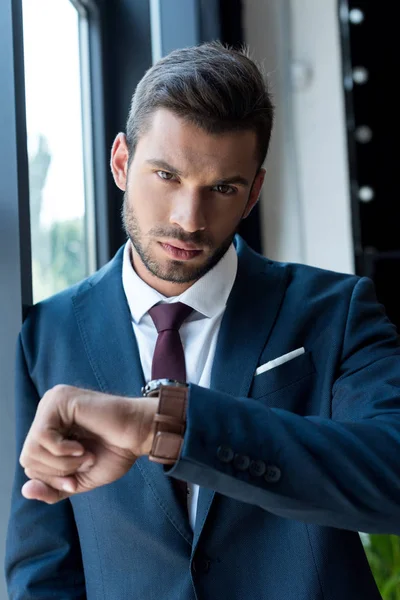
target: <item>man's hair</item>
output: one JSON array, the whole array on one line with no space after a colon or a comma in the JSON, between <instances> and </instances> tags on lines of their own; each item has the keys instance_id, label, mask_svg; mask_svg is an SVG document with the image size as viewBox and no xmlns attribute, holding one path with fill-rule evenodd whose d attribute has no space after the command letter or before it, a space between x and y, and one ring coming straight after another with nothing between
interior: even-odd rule
<instances>
[{"instance_id":1,"label":"man's hair","mask_svg":"<svg viewBox=\"0 0 400 600\"><path fill-rule=\"evenodd\" d=\"M127 143L131 161L139 138L151 125L151 116L157 109L164 108L211 134L215 134L235 131L253 130L257 136L257 156L260 168L265 159L270 141L273 119L273 107L267 85L259 68L249 56L247 49L236 50L223 45L219 42L211 42L192 47L175 50L160 60L148 70L138 84L132 99L126 130Z\"/></svg>"}]
</instances>

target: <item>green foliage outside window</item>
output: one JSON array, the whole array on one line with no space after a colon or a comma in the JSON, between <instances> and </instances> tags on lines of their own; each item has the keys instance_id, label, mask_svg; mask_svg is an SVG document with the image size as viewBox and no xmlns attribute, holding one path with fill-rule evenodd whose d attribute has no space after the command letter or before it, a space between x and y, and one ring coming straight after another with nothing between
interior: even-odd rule
<instances>
[{"instance_id":1,"label":"green foliage outside window","mask_svg":"<svg viewBox=\"0 0 400 600\"><path fill-rule=\"evenodd\" d=\"M48 149L46 139L42 136L39 141L38 148L29 160L30 196L33 283L34 301L36 302L52 295L84 278L87 272L84 217L61 221L53 222L50 227L42 227L40 219L43 197L43 190L51 160L51 155Z\"/></svg>"},{"instance_id":2,"label":"green foliage outside window","mask_svg":"<svg viewBox=\"0 0 400 600\"><path fill-rule=\"evenodd\" d=\"M392 535L361 534L364 548L372 571L383 600L400 600L400 537Z\"/></svg>"}]
</instances>

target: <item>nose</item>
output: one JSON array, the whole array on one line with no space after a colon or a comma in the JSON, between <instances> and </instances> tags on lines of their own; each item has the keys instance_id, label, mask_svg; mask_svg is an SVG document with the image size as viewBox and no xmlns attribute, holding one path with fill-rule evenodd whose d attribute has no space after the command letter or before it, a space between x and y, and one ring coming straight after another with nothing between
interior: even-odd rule
<instances>
[{"instance_id":1,"label":"nose","mask_svg":"<svg viewBox=\"0 0 400 600\"><path fill-rule=\"evenodd\" d=\"M204 204L202 201L201 193L194 191L190 192L186 191L177 197L170 215L170 223L179 226L184 230L191 233L197 231L206 229L206 221L204 211Z\"/></svg>"}]
</instances>

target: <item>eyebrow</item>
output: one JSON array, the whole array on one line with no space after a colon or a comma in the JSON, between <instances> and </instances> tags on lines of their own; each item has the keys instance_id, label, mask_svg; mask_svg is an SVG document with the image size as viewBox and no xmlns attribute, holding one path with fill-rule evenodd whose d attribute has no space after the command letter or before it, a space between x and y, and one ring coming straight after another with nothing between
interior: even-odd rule
<instances>
[{"instance_id":1,"label":"eyebrow","mask_svg":"<svg viewBox=\"0 0 400 600\"><path fill-rule=\"evenodd\" d=\"M170 172L179 176L184 176L184 173L164 160L158 159L147 159L146 163L165 171ZM214 185L223 185L234 184L241 185L246 187L250 185L249 181L244 177L240 175L234 175L234 176L221 179L217 180Z\"/></svg>"},{"instance_id":2,"label":"eyebrow","mask_svg":"<svg viewBox=\"0 0 400 600\"><path fill-rule=\"evenodd\" d=\"M244 186L248 186L250 185L248 180L242 176L240 175L236 175L234 176L218 180L215 185L222 185L235 184Z\"/></svg>"}]
</instances>

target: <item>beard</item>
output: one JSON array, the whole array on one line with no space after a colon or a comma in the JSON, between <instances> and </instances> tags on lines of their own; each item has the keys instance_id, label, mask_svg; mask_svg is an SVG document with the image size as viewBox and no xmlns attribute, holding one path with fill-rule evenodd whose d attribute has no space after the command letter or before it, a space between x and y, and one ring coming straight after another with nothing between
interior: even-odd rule
<instances>
[{"instance_id":1,"label":"beard","mask_svg":"<svg viewBox=\"0 0 400 600\"><path fill-rule=\"evenodd\" d=\"M214 267L218 263L228 250L238 229L240 221L232 233L216 248L212 240L206 233L199 231L192 233L187 233L181 229L169 227L153 227L148 234L150 241L146 243L133 208L129 206L127 192L125 192L121 214L123 227L126 234L143 264L151 274L162 280L177 283L189 283L198 280ZM208 256L202 265L191 265L181 261L170 259L165 263L161 264L151 251L151 236L161 238L173 239L186 243L190 243L202 248L203 252L208 250Z\"/></svg>"}]
</instances>

